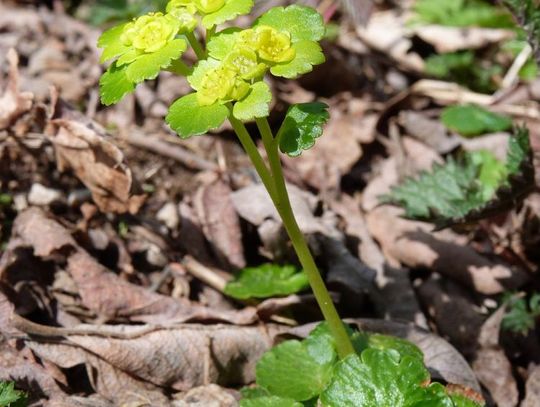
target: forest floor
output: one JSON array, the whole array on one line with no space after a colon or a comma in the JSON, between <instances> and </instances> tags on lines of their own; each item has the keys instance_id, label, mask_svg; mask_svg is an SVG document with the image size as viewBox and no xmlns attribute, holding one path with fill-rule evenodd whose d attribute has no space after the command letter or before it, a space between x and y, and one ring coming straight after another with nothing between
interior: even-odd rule
<instances>
[{"instance_id":1,"label":"forest floor","mask_svg":"<svg viewBox=\"0 0 540 407\"><path fill-rule=\"evenodd\" d=\"M181 140L163 123L169 104L191 90L186 80L165 72L110 108L100 104L98 81L103 71L96 43L102 29L57 7L5 1L0 4L0 327L0 380L15 381L16 387L29 393L30 405L77 406L237 406L241 387L254 382L254 367L261 354L284 336L302 336L321 316L310 290L262 299L236 300L225 294L225 287L238 270L265 264L297 264L290 244L249 161L229 126L207 136ZM357 28L340 12L331 13L333 33L323 44L327 62L297 81L269 80L275 99L270 122L276 127L291 103L322 101L329 105L330 119L316 145L296 158L282 158L294 209L342 316L369 328L413 339L431 332L423 346L428 366L438 371L439 378L481 388L490 406L540 406L540 343L537 323L540 310L540 193L531 193L519 202L508 202L492 217L437 231L432 223L405 218L403 208L379 202L400 181L468 151L488 150L504 161L511 129L463 137L443 124L440 113L450 105L474 103L528 126L533 153L540 150L540 81L533 67L525 73L526 51L511 53L505 45L516 36L514 29L414 24L413 2L378 2ZM449 59L437 62L447 70L435 74L436 56L453 54L471 59L454 67ZM329 1L312 2L323 8Z\"/></svg>"}]
</instances>

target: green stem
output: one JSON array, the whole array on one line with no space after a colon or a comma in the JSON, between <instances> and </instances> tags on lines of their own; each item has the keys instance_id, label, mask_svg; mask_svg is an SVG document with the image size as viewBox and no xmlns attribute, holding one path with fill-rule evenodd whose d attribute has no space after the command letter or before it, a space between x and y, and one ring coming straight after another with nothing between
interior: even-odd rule
<instances>
[{"instance_id":1,"label":"green stem","mask_svg":"<svg viewBox=\"0 0 540 407\"><path fill-rule=\"evenodd\" d=\"M353 346L326 287L303 235L294 216L286 186L280 159L277 139L274 139L270 126L266 118L256 120L268 157L276 194L275 204L301 264L307 276L319 306L336 342L336 347L341 358L355 352Z\"/></svg>"},{"instance_id":2,"label":"green stem","mask_svg":"<svg viewBox=\"0 0 540 407\"><path fill-rule=\"evenodd\" d=\"M209 29L207 30L206 37L206 44L208 44L213 36L215 35L216 30L216 26L214 25Z\"/></svg>"},{"instance_id":3,"label":"green stem","mask_svg":"<svg viewBox=\"0 0 540 407\"><path fill-rule=\"evenodd\" d=\"M275 205L276 203L276 189L270 171L266 165L255 144L245 126L242 122L234 117L231 110L229 120L244 149L250 158L257 172L269 194Z\"/></svg>"},{"instance_id":4,"label":"green stem","mask_svg":"<svg viewBox=\"0 0 540 407\"><path fill-rule=\"evenodd\" d=\"M188 40L198 59L199 60L207 59L206 58L206 53L203 48L201 44L197 39L193 31L185 34Z\"/></svg>"}]
</instances>

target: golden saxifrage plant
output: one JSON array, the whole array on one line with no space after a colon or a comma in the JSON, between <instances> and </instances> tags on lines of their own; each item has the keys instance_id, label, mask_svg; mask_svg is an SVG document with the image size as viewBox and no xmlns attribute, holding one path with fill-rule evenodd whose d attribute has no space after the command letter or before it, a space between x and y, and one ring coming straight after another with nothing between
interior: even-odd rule
<instances>
[{"instance_id":1,"label":"golden saxifrage plant","mask_svg":"<svg viewBox=\"0 0 540 407\"><path fill-rule=\"evenodd\" d=\"M290 107L278 131L274 134L267 120L272 94L264 78L268 74L284 78L295 78L310 71L325 59L319 42L326 32L322 17L312 8L295 5L273 8L258 18L249 29L229 28L218 30L219 25L251 12L253 0L171 0L164 13L151 13L103 32L98 44L103 49L102 62L110 63L100 82L102 102L107 105L116 103L143 81L155 79L162 70L185 76L194 91L181 97L170 106L166 121L182 138L205 134L229 121L260 177L283 222L325 319L304 341L285 341L265 354L257 364L255 387L244 390L241 405L245 407L270 406L349 406L417 406L483 406L483 400L474 401L439 384L430 382L430 375L424 365L422 353L412 344L400 339L374 334L354 332L341 321L294 216L287 191L280 159L280 152L294 157L313 146L329 116L324 103L297 104ZM268 159L263 159L244 123L254 121L259 131ZM189 45L199 59L193 67L185 63L181 58Z\"/></svg>"}]
</instances>

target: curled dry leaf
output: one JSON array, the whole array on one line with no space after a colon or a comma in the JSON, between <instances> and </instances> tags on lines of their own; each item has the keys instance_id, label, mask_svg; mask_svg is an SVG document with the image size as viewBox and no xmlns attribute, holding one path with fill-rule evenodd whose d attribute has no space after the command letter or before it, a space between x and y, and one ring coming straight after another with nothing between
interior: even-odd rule
<instances>
[{"instance_id":1,"label":"curled dry leaf","mask_svg":"<svg viewBox=\"0 0 540 407\"><path fill-rule=\"evenodd\" d=\"M241 324L253 323L256 319L256 312L254 308L248 307L239 311L215 310L193 303L185 298L177 299L159 294L123 280L100 264L85 251L77 245L67 230L55 221L47 217L44 212L37 208L30 208L19 215L15 220L13 229L14 237L0 263L0 277L15 259L18 248L29 247L33 249L34 256L45 258L53 254L62 254L58 251L67 246L66 269L75 282L83 304L100 317L107 320L119 318L128 318L138 321L160 322L173 320L179 322L202 320L224 321Z\"/></svg>"},{"instance_id":2,"label":"curled dry leaf","mask_svg":"<svg viewBox=\"0 0 540 407\"><path fill-rule=\"evenodd\" d=\"M33 101L33 94L29 92L20 92L19 85L18 56L14 49L10 49L7 55L7 59L9 64L9 68L6 86L0 98L0 130L8 129L19 117L31 109Z\"/></svg>"},{"instance_id":3,"label":"curled dry leaf","mask_svg":"<svg viewBox=\"0 0 540 407\"><path fill-rule=\"evenodd\" d=\"M431 224L403 219L403 211L399 208L384 205L374 209L368 213L366 218L369 230L372 235L380 244L386 257L412 268L425 268L433 270L447 277L455 280L479 293L489 295L500 293L508 289L516 288L525 282L527 278L522 270L491 261L477 253L472 247L456 243L452 233L448 231L433 233Z\"/></svg>"},{"instance_id":4,"label":"curled dry leaf","mask_svg":"<svg viewBox=\"0 0 540 407\"><path fill-rule=\"evenodd\" d=\"M231 201L231 195L232 191L228 185L220 179L206 186L201 186L194 196L194 206L197 212L198 217L207 240L211 243L213 252L224 265L236 268L243 268L246 264L239 219L236 211Z\"/></svg>"},{"instance_id":5,"label":"curled dry leaf","mask_svg":"<svg viewBox=\"0 0 540 407\"><path fill-rule=\"evenodd\" d=\"M126 164L121 150L112 142L111 137L106 134L93 122L84 123L80 120L61 118L50 121L56 131L49 134L50 139L54 145L56 154L57 164L60 171L73 170L76 176L90 189L94 201L102 212L124 213L128 212L133 214L137 212L144 201L144 195L136 195L132 193L133 185L132 172Z\"/></svg>"},{"instance_id":6,"label":"curled dry leaf","mask_svg":"<svg viewBox=\"0 0 540 407\"><path fill-rule=\"evenodd\" d=\"M531 371L526 382L525 390L526 392L525 398L522 403L520 407L534 407L540 405L540 366L536 365Z\"/></svg>"}]
</instances>

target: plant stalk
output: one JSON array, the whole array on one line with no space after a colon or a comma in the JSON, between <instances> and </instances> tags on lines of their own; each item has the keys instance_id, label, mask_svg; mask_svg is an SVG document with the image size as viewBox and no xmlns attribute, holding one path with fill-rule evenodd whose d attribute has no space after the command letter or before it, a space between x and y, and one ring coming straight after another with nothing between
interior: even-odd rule
<instances>
[{"instance_id":1,"label":"plant stalk","mask_svg":"<svg viewBox=\"0 0 540 407\"><path fill-rule=\"evenodd\" d=\"M203 47L196 37L194 33L195 32L189 32L185 34L189 42L199 61L205 59L206 59L206 53Z\"/></svg>"},{"instance_id":2,"label":"plant stalk","mask_svg":"<svg viewBox=\"0 0 540 407\"><path fill-rule=\"evenodd\" d=\"M293 212L286 186L279 154L278 140L274 138L267 119L255 119L262 137L263 143L267 153L275 189L275 196L274 203L281 217L286 230L290 238L299 260L307 276L315 297L324 317L328 324L335 341L340 359L355 352L353 346L320 274L304 236L299 227Z\"/></svg>"}]
</instances>

